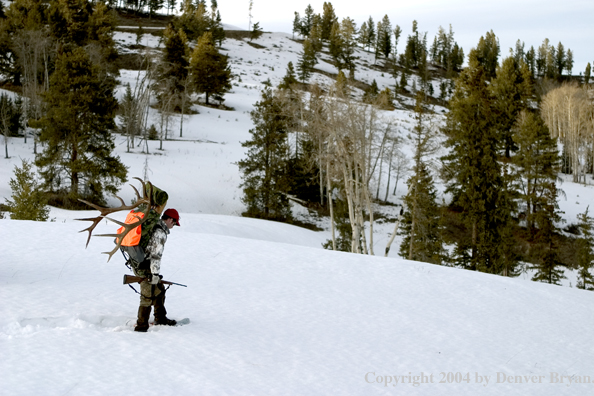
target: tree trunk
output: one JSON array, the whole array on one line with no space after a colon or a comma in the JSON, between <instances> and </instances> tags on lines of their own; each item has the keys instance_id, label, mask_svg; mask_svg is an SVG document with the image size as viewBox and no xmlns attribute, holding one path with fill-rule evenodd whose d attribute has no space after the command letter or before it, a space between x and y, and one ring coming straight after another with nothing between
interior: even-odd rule
<instances>
[{"instance_id":1,"label":"tree trunk","mask_svg":"<svg viewBox=\"0 0 594 396\"><path fill-rule=\"evenodd\" d=\"M332 194L330 178L328 176L327 178L327 185L328 201L330 212L331 228L332 238L332 242L333 250L336 251L336 247L335 226L334 220L333 205ZM331 162L327 161L327 172L329 175L330 171L330 163Z\"/></svg>"}]
</instances>

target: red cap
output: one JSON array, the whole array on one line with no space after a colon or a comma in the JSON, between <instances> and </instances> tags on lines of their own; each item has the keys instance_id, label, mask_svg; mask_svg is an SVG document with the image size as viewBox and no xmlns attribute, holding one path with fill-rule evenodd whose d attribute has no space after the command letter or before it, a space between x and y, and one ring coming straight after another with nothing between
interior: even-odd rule
<instances>
[{"instance_id":1,"label":"red cap","mask_svg":"<svg viewBox=\"0 0 594 396\"><path fill-rule=\"evenodd\" d=\"M179 220L180 218L179 213L174 209L167 209L163 214L163 215L168 217L174 219L177 226L180 226Z\"/></svg>"}]
</instances>

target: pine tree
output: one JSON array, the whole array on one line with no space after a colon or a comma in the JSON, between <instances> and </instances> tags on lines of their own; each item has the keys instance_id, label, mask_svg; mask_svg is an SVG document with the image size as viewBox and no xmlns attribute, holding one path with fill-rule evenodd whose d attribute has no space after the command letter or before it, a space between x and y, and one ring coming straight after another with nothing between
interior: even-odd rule
<instances>
[{"instance_id":1,"label":"pine tree","mask_svg":"<svg viewBox=\"0 0 594 396\"><path fill-rule=\"evenodd\" d=\"M594 218L588 215L589 206L584 213L578 214L578 225L580 230L581 236L577 241L577 258L578 276L577 287L583 289L594 290L594 276L592 273L592 268L594 268Z\"/></svg>"},{"instance_id":2,"label":"pine tree","mask_svg":"<svg viewBox=\"0 0 594 396\"><path fill-rule=\"evenodd\" d=\"M556 140L551 137L549 130L538 115L524 110L519 115L517 123L514 129L514 142L517 146L518 150L512 158L512 162L516 167L517 176L519 184L519 199L524 203L528 231L533 238L537 232L536 225L537 212L542 209L541 200L551 183L555 183L560 167L560 160Z\"/></svg>"},{"instance_id":3,"label":"pine tree","mask_svg":"<svg viewBox=\"0 0 594 396\"><path fill-rule=\"evenodd\" d=\"M321 28L320 19L317 14L314 18L314 23L310 32L309 40L313 46L314 52L315 50L316 55L321 52L323 48L322 33Z\"/></svg>"},{"instance_id":4,"label":"pine tree","mask_svg":"<svg viewBox=\"0 0 594 396\"><path fill-rule=\"evenodd\" d=\"M439 224L439 209L436 203L436 192L433 179L426 165L422 161L417 169L416 165L413 169L414 174L407 182L409 189L407 194L403 199L406 208L404 212L399 234L404 236L400 249L399 255L405 259L438 264L442 263L442 243Z\"/></svg>"},{"instance_id":5,"label":"pine tree","mask_svg":"<svg viewBox=\"0 0 594 396\"><path fill-rule=\"evenodd\" d=\"M540 253L539 262L531 267L536 271L532 280L553 284L560 284L561 279L566 279L561 268L563 264L560 259L559 254L559 249L555 239L556 229L555 222L559 222L561 219L557 201L557 189L555 183L551 182L546 187L543 195L539 198L540 211L536 212L536 222L538 229L535 239L537 242L537 248Z\"/></svg>"},{"instance_id":6,"label":"pine tree","mask_svg":"<svg viewBox=\"0 0 594 396\"><path fill-rule=\"evenodd\" d=\"M304 84L310 79L313 68L317 63L317 59L315 53L315 49L313 45L310 40L306 38L303 43L303 51L300 56L297 66L298 74L300 79Z\"/></svg>"},{"instance_id":7,"label":"pine tree","mask_svg":"<svg viewBox=\"0 0 594 396\"><path fill-rule=\"evenodd\" d=\"M370 16L367 22L368 30L368 41L366 42L367 50L370 51L371 46L375 46L376 39L377 33L376 35L375 24L371 16Z\"/></svg>"},{"instance_id":8,"label":"pine tree","mask_svg":"<svg viewBox=\"0 0 594 396\"><path fill-rule=\"evenodd\" d=\"M484 68L487 79L491 79L496 77L496 71L498 63L498 58L500 54L500 50L499 41L491 29L485 36L481 36L476 48L471 49L469 56L469 62L471 58Z\"/></svg>"},{"instance_id":9,"label":"pine tree","mask_svg":"<svg viewBox=\"0 0 594 396\"><path fill-rule=\"evenodd\" d=\"M486 74L482 66L475 60L471 59L468 68L464 70L457 81L454 94L450 101L450 111L447 116L446 125L443 130L447 139L445 144L450 150L449 154L441 159L444 163L443 176L446 181L447 191L453 194L453 204L462 209L461 216L471 233L471 262L470 269L491 272L496 270L497 248L499 244L502 218L496 212L501 204L500 193L503 183L498 157L497 135L491 96L486 81Z\"/></svg>"},{"instance_id":10,"label":"pine tree","mask_svg":"<svg viewBox=\"0 0 594 396\"><path fill-rule=\"evenodd\" d=\"M355 61L359 57L355 56L356 40L356 32L357 34L356 24L353 19L347 17L342 20L340 27L340 31L342 47L340 52L341 62L349 72L349 77L354 80L356 66Z\"/></svg>"},{"instance_id":11,"label":"pine tree","mask_svg":"<svg viewBox=\"0 0 594 396\"><path fill-rule=\"evenodd\" d=\"M242 201L247 207L245 216L276 220L286 220L291 219L291 214L289 201L286 195L290 188L290 182L288 176L289 147L287 139L287 126L290 120L283 109L281 104L274 96L270 89L266 88L262 93L261 100L255 104L255 108L250 114L255 127L249 131L253 138L241 144L248 149L247 158L238 162L243 181L242 186L244 195Z\"/></svg>"},{"instance_id":12,"label":"pine tree","mask_svg":"<svg viewBox=\"0 0 594 396\"><path fill-rule=\"evenodd\" d=\"M31 163L26 160L22 160L22 168L15 166L14 172L15 178L9 181L12 192L11 196L12 200L6 199L6 203L11 214L11 219L16 220L24 220L47 221L49 214L49 209L47 205L47 199L41 190L32 168Z\"/></svg>"},{"instance_id":13,"label":"pine tree","mask_svg":"<svg viewBox=\"0 0 594 396\"><path fill-rule=\"evenodd\" d=\"M590 83L589 82L591 75L591 65L589 61L586 66L585 72L584 75L584 82L586 85Z\"/></svg>"},{"instance_id":14,"label":"pine tree","mask_svg":"<svg viewBox=\"0 0 594 396\"><path fill-rule=\"evenodd\" d=\"M343 45L341 31L339 22L335 22L332 27L330 36L329 41L329 52L331 56L335 63L335 65L339 71L345 67L342 63L342 56Z\"/></svg>"},{"instance_id":15,"label":"pine tree","mask_svg":"<svg viewBox=\"0 0 594 396\"><path fill-rule=\"evenodd\" d=\"M183 29L175 30L172 24L168 25L163 34L164 38L164 47L163 56L157 68L154 88L157 93L160 102L167 100L173 95L175 96L175 102L173 107L181 110L187 94L186 88L188 76L189 54L188 39Z\"/></svg>"},{"instance_id":16,"label":"pine tree","mask_svg":"<svg viewBox=\"0 0 594 396\"><path fill-rule=\"evenodd\" d=\"M263 29L260 27L259 22L255 22L257 23L254 23L251 31L250 32L250 41L252 41L255 39L257 39L262 36L263 32Z\"/></svg>"},{"instance_id":17,"label":"pine tree","mask_svg":"<svg viewBox=\"0 0 594 396\"><path fill-rule=\"evenodd\" d=\"M285 75L281 83L278 87L280 89L287 89L291 90L291 87L298 82L293 65L293 64L290 60L287 66L287 70Z\"/></svg>"},{"instance_id":18,"label":"pine tree","mask_svg":"<svg viewBox=\"0 0 594 396\"><path fill-rule=\"evenodd\" d=\"M521 111L528 108L532 92L531 80L527 66L522 60L519 64L515 58L510 56L504 60L497 68L496 78L492 80L490 87L494 100L494 108L497 114L498 129L503 152L506 158L510 158L512 152L516 150L513 140L512 133L512 128L520 112Z\"/></svg>"},{"instance_id":19,"label":"pine tree","mask_svg":"<svg viewBox=\"0 0 594 396\"><path fill-rule=\"evenodd\" d=\"M228 62L228 56L219 53L213 43L211 34L208 32L199 38L197 45L192 53L190 61L191 85L195 92L201 93L205 93L205 103L209 105L209 96L214 95L221 97L225 93L231 89L231 71Z\"/></svg>"},{"instance_id":20,"label":"pine tree","mask_svg":"<svg viewBox=\"0 0 594 396\"><path fill-rule=\"evenodd\" d=\"M436 145L437 129L429 121L423 92L419 92L416 96L416 100L414 116L414 125L408 137L414 150L414 158L413 174L408 181L408 192L403 200L406 208L401 225L400 235L404 235L404 239L401 245L399 254L404 258L437 264L442 264L442 242L440 226L440 212L436 200L436 191L433 180L426 162L428 156L435 153L438 146Z\"/></svg>"},{"instance_id":21,"label":"pine tree","mask_svg":"<svg viewBox=\"0 0 594 396\"><path fill-rule=\"evenodd\" d=\"M369 41L369 29L366 21L364 21L360 27L358 36L357 41L360 45L362 48L366 48L367 45Z\"/></svg>"},{"instance_id":22,"label":"pine tree","mask_svg":"<svg viewBox=\"0 0 594 396\"><path fill-rule=\"evenodd\" d=\"M300 36L302 32L301 19L301 18L298 12L294 12L293 28L292 32L293 36L294 39L294 34L297 33L298 33Z\"/></svg>"},{"instance_id":23,"label":"pine tree","mask_svg":"<svg viewBox=\"0 0 594 396\"><path fill-rule=\"evenodd\" d=\"M195 5L191 0L184 0L182 7L183 14L174 19L174 26L172 26L173 30L178 31L181 29L189 41L196 40L211 28L213 24L213 21L207 10L205 2L199 2Z\"/></svg>"},{"instance_id":24,"label":"pine tree","mask_svg":"<svg viewBox=\"0 0 594 396\"><path fill-rule=\"evenodd\" d=\"M555 57L554 61L556 69L555 71L557 76L561 76L566 67L566 52L564 47L562 43L560 42L559 42L555 52Z\"/></svg>"},{"instance_id":25,"label":"pine tree","mask_svg":"<svg viewBox=\"0 0 594 396\"><path fill-rule=\"evenodd\" d=\"M113 79L101 78L99 68L91 64L90 60L84 49L78 47L71 52L60 53L56 60L55 70L50 79L50 88L44 96L47 112L41 121L42 128L39 139L44 145L44 151L37 155L35 163L41 169L40 173L44 180L45 187L73 203L80 197L94 202L103 203L104 191L115 194L119 185L125 181L127 170L117 156L113 156L114 142L110 131L115 127L114 118L117 102L113 94L115 83Z\"/></svg>"},{"instance_id":26,"label":"pine tree","mask_svg":"<svg viewBox=\"0 0 594 396\"><path fill-rule=\"evenodd\" d=\"M381 31L378 27L377 38L378 36L379 52L385 57L383 58L388 59L390 54L392 50L392 29L391 24L389 18L386 13L381 22Z\"/></svg>"},{"instance_id":27,"label":"pine tree","mask_svg":"<svg viewBox=\"0 0 594 396\"><path fill-rule=\"evenodd\" d=\"M309 37L310 32L313 25L314 15L314 11L310 4L309 3L304 12L304 16L302 20L301 21L301 35L304 37Z\"/></svg>"},{"instance_id":28,"label":"pine tree","mask_svg":"<svg viewBox=\"0 0 594 396\"><path fill-rule=\"evenodd\" d=\"M571 77L574 64L573 55L573 53L571 49L568 49L567 52L566 57L565 68L569 77Z\"/></svg>"},{"instance_id":29,"label":"pine tree","mask_svg":"<svg viewBox=\"0 0 594 396\"><path fill-rule=\"evenodd\" d=\"M321 40L329 40L331 31L332 30L332 26L338 19L335 13L335 10L330 2L324 2L323 7L323 11L321 19Z\"/></svg>"}]
</instances>

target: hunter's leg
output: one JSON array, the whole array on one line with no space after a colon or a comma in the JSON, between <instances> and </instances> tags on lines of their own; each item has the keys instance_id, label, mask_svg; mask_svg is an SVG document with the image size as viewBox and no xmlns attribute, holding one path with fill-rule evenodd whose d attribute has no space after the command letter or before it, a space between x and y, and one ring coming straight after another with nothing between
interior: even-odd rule
<instances>
[{"instance_id":1,"label":"hunter's leg","mask_svg":"<svg viewBox=\"0 0 594 396\"><path fill-rule=\"evenodd\" d=\"M154 314L155 318L155 324L160 325L175 325L177 321L166 318L167 312L164 304L165 302L165 287L161 282L158 287L160 293L156 296L155 303L155 310Z\"/></svg>"},{"instance_id":2,"label":"hunter's leg","mask_svg":"<svg viewBox=\"0 0 594 396\"><path fill-rule=\"evenodd\" d=\"M151 306L153 305L152 286L149 282L143 281L140 285L140 306L138 312L138 317L136 326L134 331L145 332L149 329L149 321L151 310Z\"/></svg>"}]
</instances>

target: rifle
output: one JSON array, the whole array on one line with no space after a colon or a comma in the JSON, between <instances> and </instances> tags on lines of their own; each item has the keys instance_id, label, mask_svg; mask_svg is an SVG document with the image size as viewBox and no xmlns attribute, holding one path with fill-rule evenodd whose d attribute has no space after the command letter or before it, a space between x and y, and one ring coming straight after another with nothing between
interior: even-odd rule
<instances>
[{"instance_id":1,"label":"rifle","mask_svg":"<svg viewBox=\"0 0 594 396\"><path fill-rule=\"evenodd\" d=\"M124 277L123 282L124 286L125 284L136 283L142 283L140 282L147 280L148 282L148 278L146 278L135 276L125 274ZM160 280L160 284L161 283L169 285L175 285L184 287L188 287L185 285L181 284L163 280Z\"/></svg>"}]
</instances>

